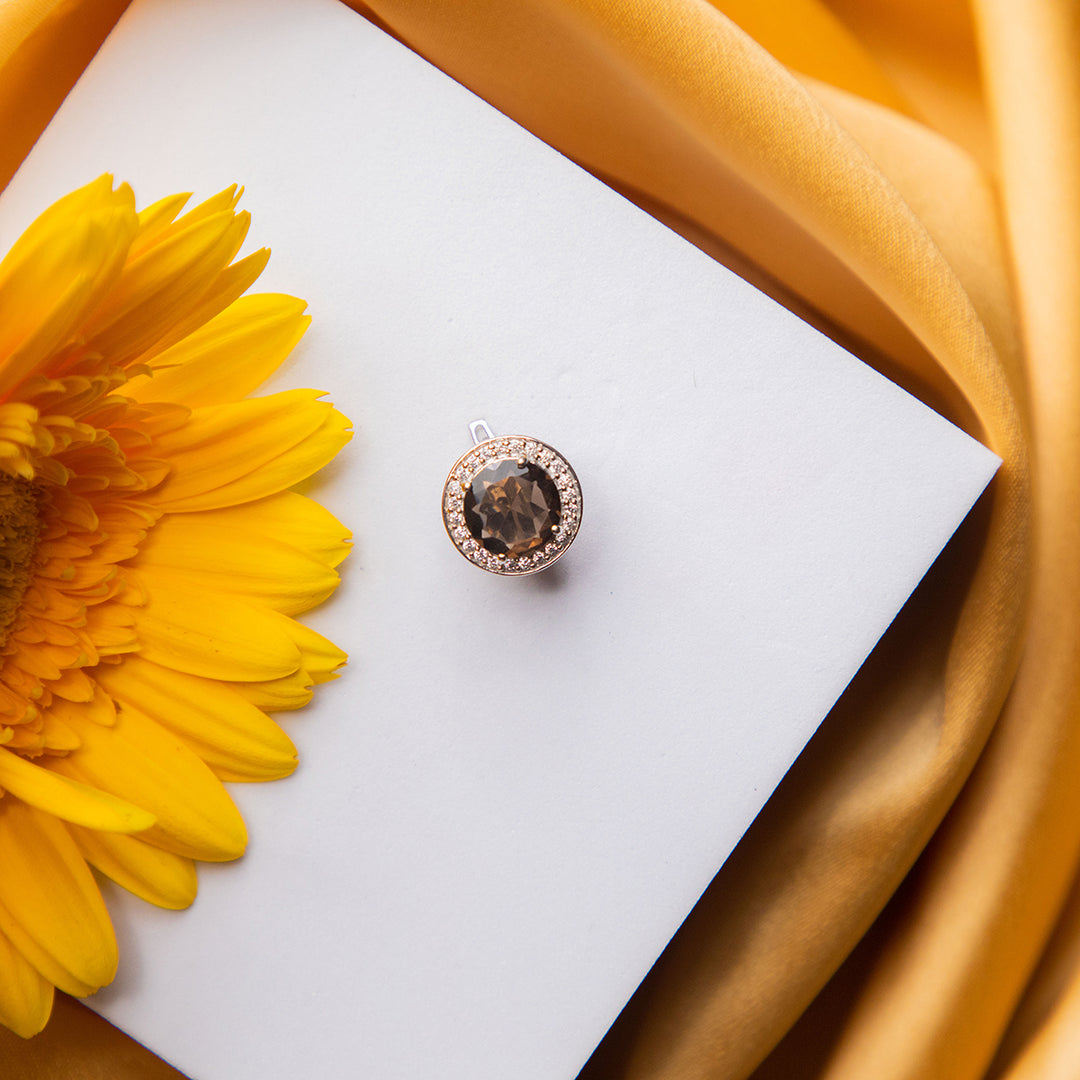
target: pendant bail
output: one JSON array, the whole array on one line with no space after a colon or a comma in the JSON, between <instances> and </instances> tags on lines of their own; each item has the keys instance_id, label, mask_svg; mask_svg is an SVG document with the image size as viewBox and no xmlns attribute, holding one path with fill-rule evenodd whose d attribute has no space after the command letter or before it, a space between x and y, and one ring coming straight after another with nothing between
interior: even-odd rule
<instances>
[{"instance_id":1,"label":"pendant bail","mask_svg":"<svg viewBox=\"0 0 1080 1080\"><path fill-rule=\"evenodd\" d=\"M493 431L487 421L483 419L478 419L473 421L469 425L469 430L475 447L481 443L495 438Z\"/></svg>"}]
</instances>

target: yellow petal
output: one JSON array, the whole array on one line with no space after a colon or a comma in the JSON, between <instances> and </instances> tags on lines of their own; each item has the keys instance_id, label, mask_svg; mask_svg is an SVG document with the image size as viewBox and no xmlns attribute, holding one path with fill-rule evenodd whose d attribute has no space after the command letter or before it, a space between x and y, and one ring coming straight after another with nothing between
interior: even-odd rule
<instances>
[{"instance_id":1,"label":"yellow petal","mask_svg":"<svg viewBox=\"0 0 1080 1080\"><path fill-rule=\"evenodd\" d=\"M97 684L88 680L91 691L90 700L67 700L54 697L49 709L49 717L56 717L70 728L81 719L85 718L103 726L112 726L115 722L115 705L111 697Z\"/></svg>"},{"instance_id":2,"label":"yellow petal","mask_svg":"<svg viewBox=\"0 0 1080 1080\"><path fill-rule=\"evenodd\" d=\"M145 808L154 815L158 823L139 835L141 840L180 855L208 861L225 861L240 857L246 845L246 832L241 816L221 784L211 771L180 739L132 707L120 708L115 726L110 730L86 721L78 728L83 744L77 754L51 762L51 769L99 788Z\"/></svg>"},{"instance_id":3,"label":"yellow petal","mask_svg":"<svg viewBox=\"0 0 1080 1080\"><path fill-rule=\"evenodd\" d=\"M93 876L64 826L56 819L6 794L0 803L0 929L24 957L49 981L66 992L82 996L113 980L117 967L117 947L109 917Z\"/></svg>"},{"instance_id":4,"label":"yellow petal","mask_svg":"<svg viewBox=\"0 0 1080 1080\"><path fill-rule=\"evenodd\" d=\"M51 711L43 716L42 733L46 750L69 752L78 748L80 741L74 731L57 715Z\"/></svg>"},{"instance_id":5,"label":"yellow petal","mask_svg":"<svg viewBox=\"0 0 1080 1080\"><path fill-rule=\"evenodd\" d=\"M328 566L337 567L350 552L349 531L320 503L292 491L284 491L257 501L211 511L185 513L182 518L167 518L163 523L175 520L201 520L214 523L221 528L236 533L263 535L312 555Z\"/></svg>"},{"instance_id":6,"label":"yellow petal","mask_svg":"<svg viewBox=\"0 0 1080 1080\"><path fill-rule=\"evenodd\" d=\"M130 571L129 576L144 588L148 597L146 605L132 608L142 656L156 663L195 675L230 681L262 681L283 677L295 672L300 665L300 653L279 616L274 613L225 596L198 594L172 587L168 579L152 573Z\"/></svg>"},{"instance_id":7,"label":"yellow petal","mask_svg":"<svg viewBox=\"0 0 1080 1080\"><path fill-rule=\"evenodd\" d=\"M190 592L223 593L291 615L308 610L329 597L339 582L338 574L326 564L300 550L253 531L235 528L233 523L211 514L167 514L144 543L133 566L153 572L159 580L166 578L172 588Z\"/></svg>"},{"instance_id":8,"label":"yellow petal","mask_svg":"<svg viewBox=\"0 0 1080 1080\"><path fill-rule=\"evenodd\" d=\"M233 210L239 201L240 189L234 184L199 204L178 219L179 214L191 197L191 193L182 193L165 197L139 213L139 231L132 245L131 259L142 254L152 247L188 228L197 222L217 213Z\"/></svg>"},{"instance_id":9,"label":"yellow petal","mask_svg":"<svg viewBox=\"0 0 1080 1080\"><path fill-rule=\"evenodd\" d=\"M187 227L201 220L221 212L235 209L244 190L235 183L211 196L195 206L176 222L176 229Z\"/></svg>"},{"instance_id":10,"label":"yellow petal","mask_svg":"<svg viewBox=\"0 0 1080 1080\"><path fill-rule=\"evenodd\" d=\"M199 301L221 269L229 263L241 244L249 223L249 215L223 211L201 220L149 248L142 256L129 262L109 293L107 298L84 329L90 344L114 363L122 364L133 359L161 337Z\"/></svg>"},{"instance_id":11,"label":"yellow petal","mask_svg":"<svg viewBox=\"0 0 1080 1080\"><path fill-rule=\"evenodd\" d=\"M203 327L154 358L152 374L128 381L123 393L139 401L171 401L194 407L230 402L245 397L269 377L289 354L311 321L304 313L305 301L281 294L255 294L240 298Z\"/></svg>"},{"instance_id":12,"label":"yellow petal","mask_svg":"<svg viewBox=\"0 0 1080 1080\"><path fill-rule=\"evenodd\" d=\"M85 336L92 339L99 337L136 312L142 311L149 305L157 305L184 281L190 289L192 278L198 279L204 289L211 278L228 260L221 262L219 251L223 238L228 237L227 247L232 247L235 214L225 210L176 230L167 230L166 239L148 244L143 252L130 260L104 302L84 327ZM173 314L161 303L165 317Z\"/></svg>"},{"instance_id":13,"label":"yellow petal","mask_svg":"<svg viewBox=\"0 0 1080 1080\"><path fill-rule=\"evenodd\" d=\"M5 357L0 369L0 395L11 390L74 334L80 323L119 278L137 223L132 192L125 184L113 192L110 177L102 177L51 206L20 237L0 265L0 356Z\"/></svg>"},{"instance_id":14,"label":"yellow petal","mask_svg":"<svg viewBox=\"0 0 1080 1080\"><path fill-rule=\"evenodd\" d=\"M275 680L235 682L230 684L234 691L259 708L267 711L294 710L305 706L312 699L312 687L317 682L324 682L336 677L336 671L347 659L348 655L311 629L290 619L283 619L284 630L301 648L302 667L295 673Z\"/></svg>"},{"instance_id":15,"label":"yellow petal","mask_svg":"<svg viewBox=\"0 0 1080 1080\"><path fill-rule=\"evenodd\" d=\"M197 894L197 873L193 860L153 846L136 837L97 832L74 826L67 826L79 850L88 862L119 885L143 899L160 907L175 910L189 907Z\"/></svg>"},{"instance_id":16,"label":"yellow petal","mask_svg":"<svg viewBox=\"0 0 1080 1080\"><path fill-rule=\"evenodd\" d=\"M259 709L223 683L180 673L160 666L136 656L128 658L120 667L99 673L99 678L112 694L126 705L131 705L178 735L222 778L233 780L267 780L289 775L296 768L296 749L285 732Z\"/></svg>"},{"instance_id":17,"label":"yellow petal","mask_svg":"<svg viewBox=\"0 0 1080 1080\"><path fill-rule=\"evenodd\" d=\"M298 451L313 441L320 445L335 441L321 434L324 424L334 413L332 406L319 400L320 392L311 390L294 390L253 399L194 409L187 423L155 440L154 454L170 462L173 472L149 497L159 509L208 509L250 499L219 501L218 492L239 480L277 470L273 464L291 451ZM272 494L311 474L310 468L290 482L261 494ZM334 444L326 461L341 447Z\"/></svg>"},{"instance_id":18,"label":"yellow petal","mask_svg":"<svg viewBox=\"0 0 1080 1080\"><path fill-rule=\"evenodd\" d=\"M338 677L338 669L347 662L348 655L327 639L304 624L285 617L279 617L281 624L300 650L302 667L317 685Z\"/></svg>"},{"instance_id":19,"label":"yellow petal","mask_svg":"<svg viewBox=\"0 0 1080 1080\"><path fill-rule=\"evenodd\" d=\"M5 935L0 934L0 1023L23 1038L29 1038L42 1030L50 1017L54 994L53 984L46 979L26 960Z\"/></svg>"},{"instance_id":20,"label":"yellow petal","mask_svg":"<svg viewBox=\"0 0 1080 1080\"><path fill-rule=\"evenodd\" d=\"M180 193L165 197L138 212L138 230L129 250L129 259L134 259L141 255L160 239L165 232L173 223L184 206L191 197L191 193Z\"/></svg>"},{"instance_id":21,"label":"yellow petal","mask_svg":"<svg viewBox=\"0 0 1080 1080\"><path fill-rule=\"evenodd\" d=\"M171 512L182 512L217 509L254 501L279 493L305 479L331 461L351 437L350 421L330 406L325 404L321 422L313 432L275 457L259 462L252 462L250 470L231 481L214 487L208 486L210 479L204 478L202 490L196 490L181 477L177 477L177 487L170 488L171 479L146 495L159 509ZM220 452L244 453L243 439L220 448Z\"/></svg>"},{"instance_id":22,"label":"yellow petal","mask_svg":"<svg viewBox=\"0 0 1080 1080\"><path fill-rule=\"evenodd\" d=\"M308 704L312 698L314 681L304 670L301 669L291 675L280 679L261 682L234 682L229 685L239 695L259 708L270 712L296 710Z\"/></svg>"},{"instance_id":23,"label":"yellow petal","mask_svg":"<svg viewBox=\"0 0 1080 1080\"><path fill-rule=\"evenodd\" d=\"M142 353L139 359L145 363L183 339L223 311L240 297L253 284L265 267L270 255L269 249L263 248L221 270L203 294L178 321L172 324L165 334Z\"/></svg>"},{"instance_id":24,"label":"yellow petal","mask_svg":"<svg viewBox=\"0 0 1080 1080\"><path fill-rule=\"evenodd\" d=\"M66 821L97 829L119 832L138 832L154 824L154 817L145 811L99 790L55 774L46 767L31 762L19 755L0 747L0 786L27 803Z\"/></svg>"},{"instance_id":25,"label":"yellow petal","mask_svg":"<svg viewBox=\"0 0 1080 1080\"><path fill-rule=\"evenodd\" d=\"M58 696L68 702L89 702L94 698L95 692L94 685L90 678L80 669L69 669L63 673L61 679L51 684L50 689L54 697Z\"/></svg>"}]
</instances>

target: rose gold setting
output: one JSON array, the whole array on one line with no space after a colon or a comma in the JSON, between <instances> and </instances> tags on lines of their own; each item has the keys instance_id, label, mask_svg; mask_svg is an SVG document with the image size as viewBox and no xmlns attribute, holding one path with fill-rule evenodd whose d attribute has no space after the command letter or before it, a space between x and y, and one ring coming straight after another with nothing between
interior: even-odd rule
<instances>
[{"instance_id":1,"label":"rose gold setting","mask_svg":"<svg viewBox=\"0 0 1080 1080\"><path fill-rule=\"evenodd\" d=\"M538 572L552 565L569 547L577 534L581 519L582 497L580 484L573 469L563 456L547 444L530 437L512 435L486 439L464 453L451 469L444 486L442 505L443 521L450 539L465 558L482 569L505 576L521 576ZM465 519L465 494L477 474L490 465L503 460L535 465L547 473L555 485L560 500L560 516L551 540L535 551L520 556L500 555L488 550L470 532Z\"/></svg>"}]
</instances>

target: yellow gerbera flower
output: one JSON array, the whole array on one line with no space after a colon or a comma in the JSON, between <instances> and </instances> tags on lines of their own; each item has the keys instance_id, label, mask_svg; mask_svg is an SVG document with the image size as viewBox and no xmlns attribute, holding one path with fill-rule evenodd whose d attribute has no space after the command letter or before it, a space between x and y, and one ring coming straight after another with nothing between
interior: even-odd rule
<instances>
[{"instance_id":1,"label":"yellow gerbera flower","mask_svg":"<svg viewBox=\"0 0 1080 1080\"><path fill-rule=\"evenodd\" d=\"M233 187L179 217L188 197L170 196L137 214L132 191L104 176L51 206L21 237L0 265L0 1007L0 1021L26 1037L43 1028L55 988L85 996L114 978L118 946L90 866L152 903L175 909L191 904L196 890L195 860L235 860L246 847L245 825L221 782L278 778L295 769L295 748L264 710L296 708L345 661L339 649L292 618L330 595L348 544L344 528L321 506L288 489L327 463L349 439L348 422L314 391L297 390L251 399L244 398L276 369L307 327L303 302L281 295L242 296L267 263L264 250L233 263L249 225Z\"/></svg>"}]
</instances>

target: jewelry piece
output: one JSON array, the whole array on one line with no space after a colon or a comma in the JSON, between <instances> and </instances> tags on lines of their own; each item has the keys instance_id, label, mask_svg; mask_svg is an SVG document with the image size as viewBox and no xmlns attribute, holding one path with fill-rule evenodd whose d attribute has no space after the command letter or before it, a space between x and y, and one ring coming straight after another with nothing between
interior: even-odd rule
<instances>
[{"instance_id":1,"label":"jewelry piece","mask_svg":"<svg viewBox=\"0 0 1080 1080\"><path fill-rule=\"evenodd\" d=\"M539 440L519 435L495 437L485 420L475 420L469 426L475 447L461 456L450 471L443 491L442 510L446 531L459 551L474 564L493 573L516 576L534 573L551 565L567 550L577 533L581 518L582 498L579 481L571 466L556 450Z\"/></svg>"}]
</instances>

